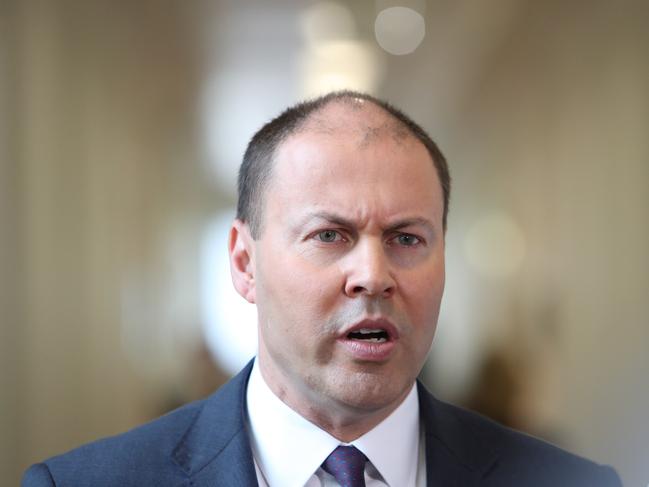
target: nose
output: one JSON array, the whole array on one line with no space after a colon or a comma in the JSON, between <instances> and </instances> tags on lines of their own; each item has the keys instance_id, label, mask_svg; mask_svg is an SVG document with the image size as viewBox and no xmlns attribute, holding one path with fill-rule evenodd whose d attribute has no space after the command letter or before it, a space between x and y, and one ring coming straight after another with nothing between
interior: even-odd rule
<instances>
[{"instance_id":1,"label":"nose","mask_svg":"<svg viewBox=\"0 0 649 487\"><path fill-rule=\"evenodd\" d=\"M353 251L348 254L345 264L345 282L344 291L347 296L352 298L363 296L389 298L395 293L396 283L392 271L388 255L381 241L368 240L357 243Z\"/></svg>"}]
</instances>

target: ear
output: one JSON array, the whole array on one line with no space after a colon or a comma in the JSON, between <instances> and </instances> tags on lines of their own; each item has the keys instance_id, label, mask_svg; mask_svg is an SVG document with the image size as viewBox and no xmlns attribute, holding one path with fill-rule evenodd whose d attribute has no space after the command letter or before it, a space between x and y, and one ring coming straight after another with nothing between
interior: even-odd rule
<instances>
[{"instance_id":1,"label":"ear","mask_svg":"<svg viewBox=\"0 0 649 487\"><path fill-rule=\"evenodd\" d=\"M232 224L229 235L228 247L230 260L230 267L233 284L238 293L250 303L255 303L254 256L254 241L251 236L248 224L236 219Z\"/></svg>"}]
</instances>

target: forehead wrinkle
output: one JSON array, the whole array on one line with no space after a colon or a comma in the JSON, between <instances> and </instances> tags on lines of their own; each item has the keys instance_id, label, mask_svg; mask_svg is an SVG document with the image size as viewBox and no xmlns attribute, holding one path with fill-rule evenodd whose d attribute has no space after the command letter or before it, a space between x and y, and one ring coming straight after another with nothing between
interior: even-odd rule
<instances>
[{"instance_id":1,"label":"forehead wrinkle","mask_svg":"<svg viewBox=\"0 0 649 487\"><path fill-rule=\"evenodd\" d=\"M337 213L331 211L321 210L317 210L315 211L311 211L304 215L300 221L301 225L303 225L310 221L316 220L320 220L338 225L349 227L355 226L353 220L345 217Z\"/></svg>"},{"instance_id":2,"label":"forehead wrinkle","mask_svg":"<svg viewBox=\"0 0 649 487\"><path fill-rule=\"evenodd\" d=\"M334 211L322 210L315 210L304 215L299 224L304 225L310 221L319 220L349 228L362 228L367 225L368 216L363 216L359 215L348 217L342 215ZM390 222L380 222L379 225L382 232L386 232L397 231L404 228L415 226L422 226L433 232L435 227L431 220L420 216L406 216L404 217L399 217Z\"/></svg>"}]
</instances>

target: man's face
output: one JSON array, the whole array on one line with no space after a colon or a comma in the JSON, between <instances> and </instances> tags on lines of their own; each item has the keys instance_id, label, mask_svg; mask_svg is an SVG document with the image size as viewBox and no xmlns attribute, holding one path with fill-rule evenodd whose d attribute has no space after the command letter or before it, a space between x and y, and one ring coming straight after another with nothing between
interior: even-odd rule
<instances>
[{"instance_id":1,"label":"man's face","mask_svg":"<svg viewBox=\"0 0 649 487\"><path fill-rule=\"evenodd\" d=\"M422 143L391 126L392 122L375 108L358 110L332 109L337 124L325 130L308 129L287 139L278 150L272 177L264 196L263 222L260 237L251 244L252 289L247 298L257 304L259 319L259 361L263 376L280 399L300 411L340 407L362 412L391 411L403 400L424 363L434 335L444 284L444 235L442 226L443 202L441 187L432 161Z\"/></svg>"}]
</instances>

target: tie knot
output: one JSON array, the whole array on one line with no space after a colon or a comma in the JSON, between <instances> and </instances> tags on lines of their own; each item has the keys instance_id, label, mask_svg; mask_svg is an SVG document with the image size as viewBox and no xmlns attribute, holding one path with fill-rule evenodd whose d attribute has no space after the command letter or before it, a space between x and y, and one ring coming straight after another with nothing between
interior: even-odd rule
<instances>
[{"instance_id":1,"label":"tie knot","mask_svg":"<svg viewBox=\"0 0 649 487\"><path fill-rule=\"evenodd\" d=\"M364 474L364 468L368 458L359 450L353 446L338 446L327 458L323 463L322 468L336 479L341 487L365 487Z\"/></svg>"}]
</instances>

